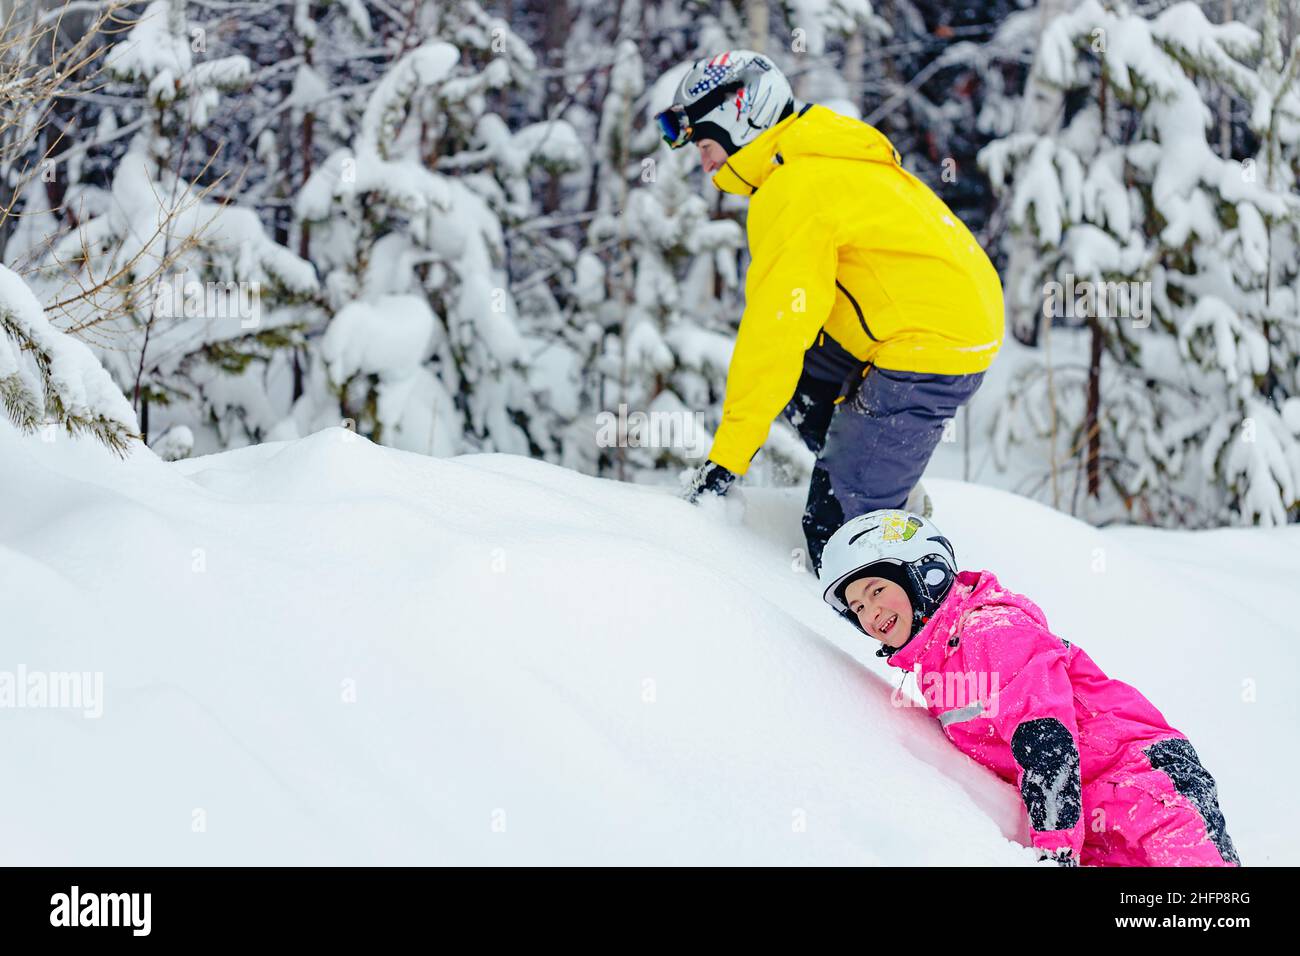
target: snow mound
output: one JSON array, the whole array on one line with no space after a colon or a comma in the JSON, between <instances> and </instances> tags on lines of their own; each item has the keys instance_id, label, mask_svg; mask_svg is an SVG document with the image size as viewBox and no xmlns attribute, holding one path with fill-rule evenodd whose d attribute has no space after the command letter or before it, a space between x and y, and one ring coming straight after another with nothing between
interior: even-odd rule
<instances>
[{"instance_id":1,"label":"snow mound","mask_svg":"<svg viewBox=\"0 0 1300 956\"><path fill-rule=\"evenodd\" d=\"M97 708L4 707L6 787L0 792L0 861L9 864L457 863L1028 864L1015 790L952 749L922 709L896 706L899 672L888 673L862 638L820 602L816 581L798 562L800 497L795 491L747 490L744 523L730 523L652 488L596 479L522 457L495 455L437 459L376 446L344 429L168 464L145 450L119 462L85 441L24 439L0 423L1 489L12 506L0 513L0 589L7 612L1 672L101 674ZM1082 643L1104 668L1142 688L1192 740L1219 782L1229 829L1247 863L1297 862L1296 836L1280 828L1297 781L1289 760L1296 658L1282 645L1297 611L1280 571L1300 529L1190 534L1096 530L1002 491L936 481L937 517L966 567L988 566L1041 604L1059 633ZM1243 586L1272 574L1272 598ZM1256 700L1243 703L1242 680L1258 681ZM1216 622L1230 607L1231 633Z\"/></svg>"}]
</instances>

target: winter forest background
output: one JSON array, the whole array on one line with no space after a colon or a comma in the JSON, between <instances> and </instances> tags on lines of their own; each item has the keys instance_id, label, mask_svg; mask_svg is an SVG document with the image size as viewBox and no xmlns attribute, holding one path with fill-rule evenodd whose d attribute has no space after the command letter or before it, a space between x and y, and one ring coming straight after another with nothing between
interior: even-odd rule
<instances>
[{"instance_id":1,"label":"winter forest background","mask_svg":"<svg viewBox=\"0 0 1300 956\"><path fill-rule=\"evenodd\" d=\"M674 481L700 443L645 441L635 413L701 414L707 428L717 425L732 340L743 309L745 203L706 182L693 150L668 151L650 118L668 103L686 60L735 47L764 50L790 75L797 96L866 120L888 134L910 167L968 222L1003 273L1009 341L937 462L962 477L1010 488L1097 523L1121 521L1188 527L1300 521L1300 0L1040 0L809 0L466 2L455 0L0 0L0 391L9 418L26 430L88 432L122 450L138 438L169 460L299 436L342 423L380 443L438 456L493 450L543 458L586 473L661 484ZM812 457L781 421L744 481L785 485L806 481ZM609 440L606 426L623 405L634 431Z\"/></svg>"}]
</instances>

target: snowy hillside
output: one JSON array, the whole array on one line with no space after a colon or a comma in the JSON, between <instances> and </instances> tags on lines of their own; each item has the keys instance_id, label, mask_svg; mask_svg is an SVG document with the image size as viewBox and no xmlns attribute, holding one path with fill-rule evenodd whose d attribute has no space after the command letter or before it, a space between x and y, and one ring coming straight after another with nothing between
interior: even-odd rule
<instances>
[{"instance_id":1,"label":"snowy hillside","mask_svg":"<svg viewBox=\"0 0 1300 956\"><path fill-rule=\"evenodd\" d=\"M866 642L820 602L812 574L794 572L791 550L802 545L797 492L746 489L744 520L691 508L656 488L595 479L530 459L501 455L435 459L378 446L340 429L168 465L143 449L122 463L92 443L24 438L0 421L0 596L4 609L1 672L103 672L102 717L57 708L0 709L6 786L0 792L0 863L14 864L449 863L674 863L1031 864L1032 854L1014 843L1022 813L1015 790L954 751L922 710L890 705L900 672L888 673ZM1290 652L1300 608L1291 579L1300 528L1208 532L1100 531L1002 491L936 480L936 520L953 540L963 567L988 567L1043 606L1058 633L1084 645L1104 669L1139 686L1194 743L1218 781L1228 826L1246 864L1300 863L1300 836L1284 828L1300 778L1293 759L1300 659Z\"/></svg>"}]
</instances>

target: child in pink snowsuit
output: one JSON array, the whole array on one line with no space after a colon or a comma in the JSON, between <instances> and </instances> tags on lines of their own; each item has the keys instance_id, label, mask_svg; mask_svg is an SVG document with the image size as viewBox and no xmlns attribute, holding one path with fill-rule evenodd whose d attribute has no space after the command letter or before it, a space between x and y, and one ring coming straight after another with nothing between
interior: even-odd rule
<instances>
[{"instance_id":1,"label":"child in pink snowsuit","mask_svg":"<svg viewBox=\"0 0 1300 956\"><path fill-rule=\"evenodd\" d=\"M990 571L957 571L951 545L928 520L902 511L876 511L848 521L827 544L823 566L826 601L883 645L879 652L892 665L914 673L929 710L958 749L1017 785L1028 814L1032 844L1042 855L1067 865L1156 866L1229 866L1241 864L1219 808L1216 784L1189 743L1136 688L1106 676L1081 648L1053 635L1040 608L1027 598L1002 587Z\"/></svg>"}]
</instances>

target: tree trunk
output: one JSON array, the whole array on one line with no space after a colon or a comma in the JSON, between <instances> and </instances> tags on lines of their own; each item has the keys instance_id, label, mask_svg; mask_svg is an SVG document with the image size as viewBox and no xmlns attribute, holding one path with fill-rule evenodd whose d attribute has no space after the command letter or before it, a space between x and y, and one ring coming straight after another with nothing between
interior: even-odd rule
<instances>
[{"instance_id":1,"label":"tree trunk","mask_svg":"<svg viewBox=\"0 0 1300 956\"><path fill-rule=\"evenodd\" d=\"M559 71L564 65L564 55L566 40L571 26L568 0L551 0L546 4L543 37L543 67ZM545 184L542 197L542 214L550 214L559 209L561 200L560 177L554 173L550 173ZM562 75L548 77L545 83L547 108L563 100L565 93Z\"/></svg>"},{"instance_id":2,"label":"tree trunk","mask_svg":"<svg viewBox=\"0 0 1300 956\"><path fill-rule=\"evenodd\" d=\"M769 27L768 6L769 0L745 0L746 18L748 22L749 32L748 44L751 50L761 53L767 52L767 44Z\"/></svg>"},{"instance_id":3,"label":"tree trunk","mask_svg":"<svg viewBox=\"0 0 1300 956\"><path fill-rule=\"evenodd\" d=\"M1220 97L1220 153L1222 159L1230 159L1232 142L1231 133L1231 93L1225 87ZM1222 23L1228 23L1234 19L1233 0L1223 0L1223 12Z\"/></svg>"},{"instance_id":4,"label":"tree trunk","mask_svg":"<svg viewBox=\"0 0 1300 956\"><path fill-rule=\"evenodd\" d=\"M1087 441L1086 474L1088 494L1095 500L1100 497L1100 467L1101 439L1099 421L1100 395L1100 370L1103 348L1103 331L1098 317L1092 317L1089 321L1091 332L1091 343L1088 382L1087 406L1084 424Z\"/></svg>"},{"instance_id":5,"label":"tree trunk","mask_svg":"<svg viewBox=\"0 0 1300 956\"><path fill-rule=\"evenodd\" d=\"M300 190L304 188L313 171L314 124L315 114L309 109L305 109L300 134L301 164ZM292 399L295 403L304 394L303 348L294 347L292 358ZM303 259L310 261L311 224L305 221L300 224L298 255ZM313 44L309 41L304 43L303 56L305 65L310 69L313 65ZM310 13L314 21L316 12L313 8Z\"/></svg>"},{"instance_id":6,"label":"tree trunk","mask_svg":"<svg viewBox=\"0 0 1300 956\"><path fill-rule=\"evenodd\" d=\"M1100 461L1101 441L1099 420L1100 398L1100 368L1102 357L1104 332L1100 317L1095 315L1089 317L1090 336L1090 355L1086 412L1084 422L1085 433L1087 440L1086 469L1087 493L1096 501L1100 496ZM1102 135L1106 136L1108 86L1107 75L1103 69L1099 89L1099 105Z\"/></svg>"},{"instance_id":7,"label":"tree trunk","mask_svg":"<svg viewBox=\"0 0 1300 956\"><path fill-rule=\"evenodd\" d=\"M1023 280L1027 270L1033 270L1038 257L1033 235L1014 235L1009 241L1008 260L1004 275L1008 311L1013 332L1024 344L1037 345L1039 337L1039 319L1042 315L1041 303L1031 299L1039 290L1039 283L1030 283L1028 288ZM1046 135L1060 126L1063 101L1063 92L1040 79L1036 68L1040 51L1026 78L1025 88L1014 131ZM1066 0L1040 0L1038 33L1040 37L1049 23L1067 9ZM1035 48L1042 51L1040 42Z\"/></svg>"}]
</instances>

